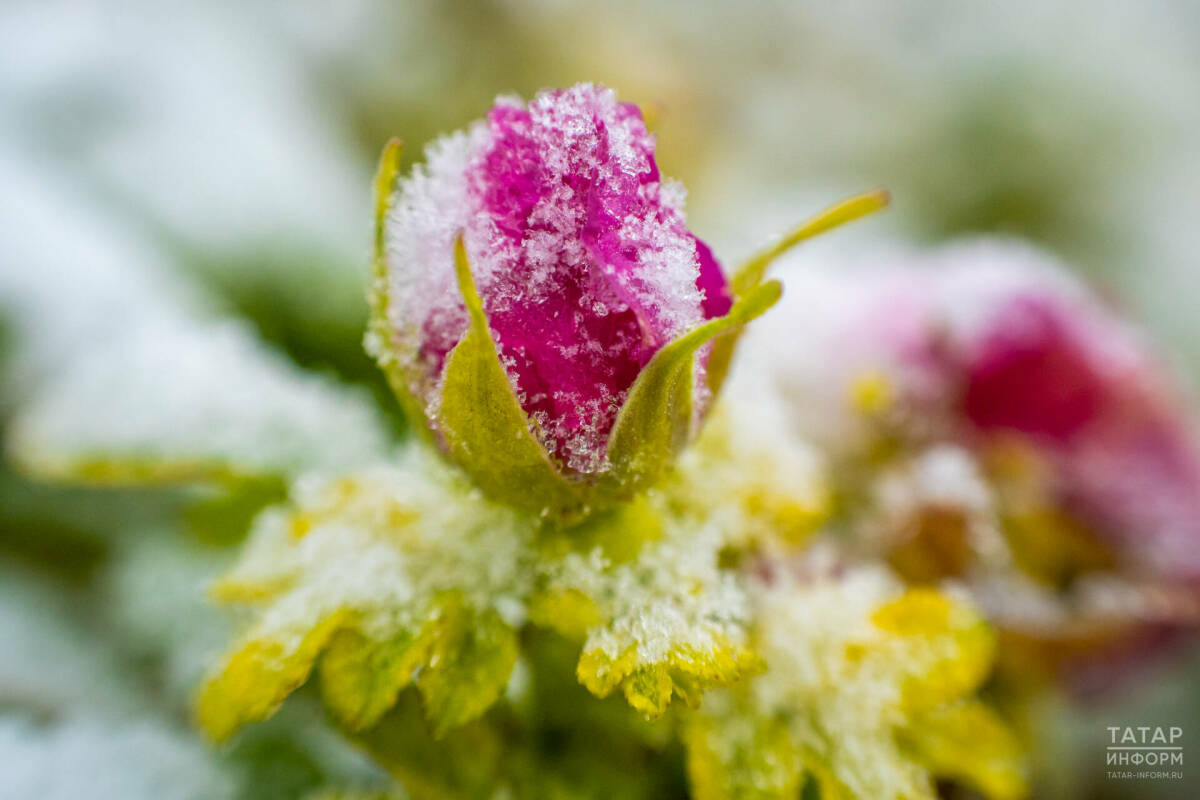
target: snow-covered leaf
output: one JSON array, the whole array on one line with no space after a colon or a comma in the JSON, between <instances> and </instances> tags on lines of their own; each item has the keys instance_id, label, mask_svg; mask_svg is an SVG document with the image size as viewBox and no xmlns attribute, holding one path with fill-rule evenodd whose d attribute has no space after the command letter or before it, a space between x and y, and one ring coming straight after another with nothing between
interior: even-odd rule
<instances>
[{"instance_id":1,"label":"snow-covered leaf","mask_svg":"<svg viewBox=\"0 0 1200 800\"><path fill-rule=\"evenodd\" d=\"M238 775L198 742L158 722L142 721L133 722L81 715L43 726L13 715L0 717L0 796L7 798L38 798L42 800L74 800L85 797L101 800L232 800L238 796Z\"/></svg>"},{"instance_id":2,"label":"snow-covered leaf","mask_svg":"<svg viewBox=\"0 0 1200 800\"><path fill-rule=\"evenodd\" d=\"M620 688L631 705L647 717L662 715L674 694L695 705L706 688L727 685L759 667L747 644L748 609L745 596L733 574L720 568L719 559L726 532L719 524L697 525L672 513L669 496L654 493L585 523L586 530L565 531L572 544L561 557L543 560L541 581L531 609L535 621L584 640L576 675L589 690L602 698Z\"/></svg>"},{"instance_id":3,"label":"snow-covered leaf","mask_svg":"<svg viewBox=\"0 0 1200 800\"><path fill-rule=\"evenodd\" d=\"M703 798L787 797L798 781L797 770L813 777L825 798L935 798L933 777L957 778L998 798L1020 797L1024 791L1023 757L1012 736L994 714L970 698L990 669L994 643L992 631L965 600L931 589L905 589L887 573L861 567L841 576L803 579L780 573L755 596L756 646L770 667L763 675L710 699L688 724L690 771ZM969 749L951 746L953 735L972 719L981 722L980 735Z\"/></svg>"},{"instance_id":4,"label":"snow-covered leaf","mask_svg":"<svg viewBox=\"0 0 1200 800\"><path fill-rule=\"evenodd\" d=\"M463 478L416 448L404 453L398 463L335 480L309 479L298 484L289 507L266 511L255 526L240 564L213 588L218 597L253 606L251 626L199 694L197 718L214 738L225 738L243 724L265 718L320 664L325 700L348 729L372 727L414 678L434 732L440 734L479 715L499 696L512 669L517 650L514 625L521 621L529 571L525 561L533 528L519 516L479 498Z\"/></svg>"},{"instance_id":5,"label":"snow-covered leaf","mask_svg":"<svg viewBox=\"0 0 1200 800\"><path fill-rule=\"evenodd\" d=\"M296 368L258 342L246 328L234 322L192 323L184 321L132 326L126 335L74 359L27 402L12 424L9 446L17 462L41 477L105 484L207 480L226 481L264 476L286 476L303 470L344 469L375 460L387 450L387 430L366 397Z\"/></svg>"}]
</instances>

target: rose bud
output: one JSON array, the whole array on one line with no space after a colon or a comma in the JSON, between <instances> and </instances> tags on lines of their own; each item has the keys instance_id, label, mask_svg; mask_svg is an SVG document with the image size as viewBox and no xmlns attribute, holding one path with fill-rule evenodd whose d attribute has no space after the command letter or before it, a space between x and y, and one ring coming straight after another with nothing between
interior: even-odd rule
<instances>
[{"instance_id":1,"label":"rose bud","mask_svg":"<svg viewBox=\"0 0 1200 800\"><path fill-rule=\"evenodd\" d=\"M712 396L705 368L714 337L742 325L774 303L781 289L773 282L748 287L736 304L718 261L686 227L681 186L661 178L654 156L655 143L635 105L618 102L613 91L584 83L568 90L542 92L529 105L502 97L484 120L433 143L426 149L426 162L397 182L398 143L385 152L378 181L374 318L368 341L412 419L426 421L439 445L488 493L513 504L537 510L577 506L628 493L655 479L692 434Z\"/></svg>"}]
</instances>

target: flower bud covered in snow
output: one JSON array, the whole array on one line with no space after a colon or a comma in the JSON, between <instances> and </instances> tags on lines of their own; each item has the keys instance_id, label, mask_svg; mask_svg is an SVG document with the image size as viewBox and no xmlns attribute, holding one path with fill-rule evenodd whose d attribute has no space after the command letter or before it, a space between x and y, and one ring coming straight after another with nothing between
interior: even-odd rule
<instances>
[{"instance_id":1,"label":"flower bud covered in snow","mask_svg":"<svg viewBox=\"0 0 1200 800\"><path fill-rule=\"evenodd\" d=\"M484 120L433 143L411 175L395 182L397 148L385 153L379 184L374 326L369 341L410 413L426 419L444 448L487 490L513 503L544 506L568 504L584 488L606 483L624 488L652 479L687 439L711 396L703 375L710 339L764 310L778 293L778 286L762 286L735 307L719 263L685 225L682 187L660 178L653 143L637 107L617 101L613 91L584 83L570 89L540 93L529 105L502 97Z\"/></svg>"}]
</instances>

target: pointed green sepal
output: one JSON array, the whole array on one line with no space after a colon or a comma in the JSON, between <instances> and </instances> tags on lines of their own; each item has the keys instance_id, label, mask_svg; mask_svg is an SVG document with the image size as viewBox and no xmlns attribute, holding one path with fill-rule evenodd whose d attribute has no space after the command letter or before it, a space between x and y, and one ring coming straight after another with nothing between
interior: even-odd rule
<instances>
[{"instance_id":1,"label":"pointed green sepal","mask_svg":"<svg viewBox=\"0 0 1200 800\"><path fill-rule=\"evenodd\" d=\"M403 149L402 141L393 137L386 145L380 157L374 183L374 196L373 255L367 294L370 311L367 332L364 339L365 350L375 359L385 376L413 430L428 436L428 428L423 422L425 414L424 403L413 393L413 379L404 366L405 362L396 351L393 328L389 313L390 295L385 237L386 221L391 207Z\"/></svg>"},{"instance_id":2,"label":"pointed green sepal","mask_svg":"<svg viewBox=\"0 0 1200 800\"><path fill-rule=\"evenodd\" d=\"M886 208L890 201L890 194L884 190L876 190L847 198L825 209L806 220L771 245L755 255L739 268L730 281L730 287L735 297L739 297L761 283L772 263L800 243L834 228Z\"/></svg>"},{"instance_id":3,"label":"pointed green sepal","mask_svg":"<svg viewBox=\"0 0 1200 800\"><path fill-rule=\"evenodd\" d=\"M841 225L886 208L890 201L890 194L884 190L877 190L850 197L822 211L806 220L775 242L746 261L734 274L730 280L730 290L735 298L740 298L762 283L771 264L800 243ZM741 332L739 328L724 333L714 341L708 365L708 383L714 395L718 393L727 375Z\"/></svg>"},{"instance_id":4,"label":"pointed green sepal","mask_svg":"<svg viewBox=\"0 0 1200 800\"><path fill-rule=\"evenodd\" d=\"M609 438L608 457L611 467L609 479L624 494L652 484L669 466L690 438L694 419L695 359L697 351L717 337L740 329L775 304L781 296L782 286L775 280L753 288L737 301L725 316L711 320L664 346L642 370L629 392Z\"/></svg>"},{"instance_id":5,"label":"pointed green sepal","mask_svg":"<svg viewBox=\"0 0 1200 800\"><path fill-rule=\"evenodd\" d=\"M456 273L460 290L469 315L469 329L447 358L437 424L453 460L461 466L485 493L514 507L535 512L570 509L581 504L581 487L574 486L558 472L550 457L531 431L529 419L520 405L499 357L480 298L473 281L461 236L455 244Z\"/></svg>"}]
</instances>

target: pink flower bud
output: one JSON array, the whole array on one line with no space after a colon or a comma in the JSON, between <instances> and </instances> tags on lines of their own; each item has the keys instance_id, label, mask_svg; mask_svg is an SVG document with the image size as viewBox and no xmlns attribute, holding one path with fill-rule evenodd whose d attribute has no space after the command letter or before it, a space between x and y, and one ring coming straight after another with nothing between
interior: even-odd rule
<instances>
[{"instance_id":1,"label":"pink flower bud","mask_svg":"<svg viewBox=\"0 0 1200 800\"><path fill-rule=\"evenodd\" d=\"M656 351L708 319L727 314L732 300L723 274L711 251L686 228L681 186L661 178L654 157L654 143L636 106L618 102L613 91L585 83L566 90L542 92L528 106L514 99L500 98L485 120L435 142L426 150L427 162L398 183L384 232L391 345L415 396L434 425L440 404L440 382L448 355L468 330L468 318L455 276L453 244L460 235L501 361L518 400L543 447L566 472L589 474L604 470L608 437L631 385Z\"/></svg>"}]
</instances>

